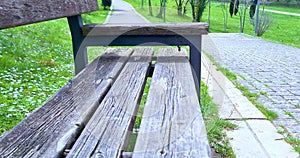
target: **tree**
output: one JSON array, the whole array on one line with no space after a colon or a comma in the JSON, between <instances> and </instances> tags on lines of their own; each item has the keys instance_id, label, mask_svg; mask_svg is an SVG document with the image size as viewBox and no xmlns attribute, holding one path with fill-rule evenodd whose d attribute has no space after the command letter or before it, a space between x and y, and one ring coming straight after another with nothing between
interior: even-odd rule
<instances>
[{"instance_id":1,"label":"tree","mask_svg":"<svg viewBox=\"0 0 300 158\"><path fill-rule=\"evenodd\" d=\"M175 1L177 8L177 14L180 16L185 15L186 11L185 8L186 10L186 5L188 2L188 0L175 0Z\"/></svg>"},{"instance_id":2,"label":"tree","mask_svg":"<svg viewBox=\"0 0 300 158\"><path fill-rule=\"evenodd\" d=\"M222 11L223 17L223 24L224 32L228 31L227 30L228 15L227 8L228 7L227 0L223 0L221 4Z\"/></svg>"},{"instance_id":3,"label":"tree","mask_svg":"<svg viewBox=\"0 0 300 158\"><path fill-rule=\"evenodd\" d=\"M255 19L256 22L257 20L257 23L254 23L254 20L252 20L252 24L253 24L255 28L256 26L255 30L255 34L258 36L262 36L269 28L272 24L273 23L273 19L268 15L265 13L264 8L263 6L262 13L258 15L258 13L256 13L256 15L258 20ZM259 2L258 3L259 5Z\"/></svg>"},{"instance_id":4,"label":"tree","mask_svg":"<svg viewBox=\"0 0 300 158\"><path fill-rule=\"evenodd\" d=\"M241 6L242 10L243 11L239 12L240 22L240 32L243 33L244 33L244 29L246 17L246 12L249 5L248 1L246 0L244 0L244 4L242 5Z\"/></svg>"},{"instance_id":5,"label":"tree","mask_svg":"<svg viewBox=\"0 0 300 158\"><path fill-rule=\"evenodd\" d=\"M208 0L208 23L210 26L210 21L211 7L211 0Z\"/></svg>"},{"instance_id":6,"label":"tree","mask_svg":"<svg viewBox=\"0 0 300 158\"><path fill-rule=\"evenodd\" d=\"M158 18L163 18L164 6L164 4L165 0L160 0L160 4L159 13L157 15Z\"/></svg>"},{"instance_id":7,"label":"tree","mask_svg":"<svg viewBox=\"0 0 300 158\"><path fill-rule=\"evenodd\" d=\"M231 0L230 3L229 12L232 18L233 14L236 15L238 14L239 15L240 27L240 32L243 33L244 33L244 29L246 17L246 12L249 5L248 2L248 0L245 0L243 1L244 3L240 5L240 4L239 0ZM251 10L249 11L251 12ZM249 14L251 15L251 13Z\"/></svg>"},{"instance_id":8,"label":"tree","mask_svg":"<svg viewBox=\"0 0 300 158\"><path fill-rule=\"evenodd\" d=\"M196 22L200 22L202 16L205 8L206 6L206 0L190 0L191 7L192 9L193 21Z\"/></svg>"},{"instance_id":9,"label":"tree","mask_svg":"<svg viewBox=\"0 0 300 158\"><path fill-rule=\"evenodd\" d=\"M149 15L152 16L153 16L152 6L151 1L152 0L148 0L149 6Z\"/></svg>"},{"instance_id":10,"label":"tree","mask_svg":"<svg viewBox=\"0 0 300 158\"><path fill-rule=\"evenodd\" d=\"M189 2L189 0L186 0L185 5L184 3L183 15L186 15L187 7L187 6Z\"/></svg>"}]
</instances>

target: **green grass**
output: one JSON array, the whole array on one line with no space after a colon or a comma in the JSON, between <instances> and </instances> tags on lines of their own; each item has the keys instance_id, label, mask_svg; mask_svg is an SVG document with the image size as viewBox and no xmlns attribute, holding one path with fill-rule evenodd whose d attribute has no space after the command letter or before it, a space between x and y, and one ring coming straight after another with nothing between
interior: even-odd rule
<instances>
[{"instance_id":1,"label":"green grass","mask_svg":"<svg viewBox=\"0 0 300 158\"><path fill-rule=\"evenodd\" d=\"M144 109L144 108L147 98L150 86L150 85L152 78L147 78L146 84L143 92L142 98L140 102L140 107L139 107L135 122L134 127L134 128L138 129L140 126L141 122Z\"/></svg>"},{"instance_id":2,"label":"green grass","mask_svg":"<svg viewBox=\"0 0 300 158\"><path fill-rule=\"evenodd\" d=\"M260 92L260 95L262 95L266 97L268 97L266 92Z\"/></svg>"},{"instance_id":3,"label":"green grass","mask_svg":"<svg viewBox=\"0 0 300 158\"><path fill-rule=\"evenodd\" d=\"M288 116L295 120L299 125L300 123L300 122L292 113L288 111L283 109L282 111Z\"/></svg>"},{"instance_id":4,"label":"green grass","mask_svg":"<svg viewBox=\"0 0 300 158\"><path fill-rule=\"evenodd\" d=\"M298 152L299 155L300 153L300 140L298 136L297 138L295 137L290 135L288 131L287 131L283 125L279 125L282 129L283 130L278 130L277 132L282 135L284 135L284 140L292 146L296 152Z\"/></svg>"},{"instance_id":5,"label":"green grass","mask_svg":"<svg viewBox=\"0 0 300 158\"><path fill-rule=\"evenodd\" d=\"M13 127L36 108L49 98L63 86L74 75L73 56L71 38L67 21L66 19L60 19L8 29L0 30L0 115L1 122L0 127L0 135L9 130ZM99 22L104 21L108 11L101 11L82 16L86 22ZM92 21L91 19L97 19L96 21Z\"/></svg>"},{"instance_id":6,"label":"green grass","mask_svg":"<svg viewBox=\"0 0 300 158\"><path fill-rule=\"evenodd\" d=\"M156 17L159 11L159 3L161 3L157 0L152 0L152 3L154 16L150 16L149 14L148 7L148 3L146 2L144 7L142 9L141 6L141 1L139 0L124 0L126 1L132 5L137 11L147 19L152 22L155 23L163 22L163 19L161 18ZM168 1L167 6L166 17L166 22L191 22L192 20L191 16L188 16L178 17L176 13L177 13L177 11L175 7L175 2L173 1ZM170 7L171 6L173 7Z\"/></svg>"},{"instance_id":7,"label":"green grass","mask_svg":"<svg viewBox=\"0 0 300 158\"><path fill-rule=\"evenodd\" d=\"M134 148L136 141L137 136L137 132L140 126L142 120L142 116L143 114L144 108L147 98L149 91L150 85L152 78L150 77L148 77L146 83L143 93L140 103L140 104L137 114L135 118L134 128L133 131L135 131L131 134L130 138L130 142L128 146L127 151L133 152Z\"/></svg>"},{"instance_id":8,"label":"green grass","mask_svg":"<svg viewBox=\"0 0 300 158\"><path fill-rule=\"evenodd\" d=\"M265 33L261 38L270 41L283 44L300 48L300 31L299 33L300 28L299 21L300 21L300 17L293 16L287 15L283 15L272 13L265 13L269 15L273 18L273 23L269 29ZM213 3L212 5L211 18L211 22L210 26L211 32L224 32L223 27L221 7L220 7L219 3ZM233 33L238 32L239 32L239 17L235 16L232 16L234 17L228 19L228 28L227 32ZM251 35L251 36L255 36L253 27L250 23L250 20L248 16L247 17L245 27L245 33ZM204 17L207 17L207 12L206 14L205 12ZM202 20L207 21L207 18L205 18ZM292 27L289 26L294 26Z\"/></svg>"},{"instance_id":9,"label":"green grass","mask_svg":"<svg viewBox=\"0 0 300 158\"><path fill-rule=\"evenodd\" d=\"M219 153L221 157L235 157L234 153L231 147L230 146L229 141L224 131L227 130L233 130L237 128L237 125L233 124L228 121L219 118L218 115L218 109L217 105L212 102L212 98L209 96L208 91L208 87L202 82L201 81L201 85L200 102L201 110L204 120L207 131L208 137L210 143L212 148L218 153Z\"/></svg>"},{"instance_id":10,"label":"green grass","mask_svg":"<svg viewBox=\"0 0 300 158\"><path fill-rule=\"evenodd\" d=\"M285 141L289 143L293 146L294 150L298 152L300 155L300 139L298 138L296 138L294 137L289 136L285 138Z\"/></svg>"},{"instance_id":11,"label":"green grass","mask_svg":"<svg viewBox=\"0 0 300 158\"><path fill-rule=\"evenodd\" d=\"M283 44L300 48L300 24L299 26L300 17L286 15L282 15L273 13L266 13L274 19L273 23L269 29L261 38L270 41ZM223 20L221 3L213 2L211 5L211 11L210 32L216 32L214 33L224 32L223 25ZM153 8L154 16L149 16L148 8L147 7L147 2L144 7L145 8L141 8L141 0L126 0L131 4L132 4L139 13L144 16L150 21L154 23L163 22L163 18L157 18L156 16L158 12L159 7L159 0L152 0L152 4ZM188 6L187 16L178 16L177 13L176 6L174 1L167 1L166 22L192 22L190 7ZM231 18L229 14L228 23L226 32L232 33L236 33L240 32L239 23L239 16L234 16ZM248 14L249 10L247 12L245 27L245 33L250 35L255 36L253 27L250 22ZM203 14L202 21L204 22L208 22L208 6Z\"/></svg>"},{"instance_id":12,"label":"green grass","mask_svg":"<svg viewBox=\"0 0 300 158\"><path fill-rule=\"evenodd\" d=\"M67 31L67 21L64 19L60 19L47 22L3 30L0 31L0 84L1 90L0 101L0 118L1 122L0 129L0 134L10 129L26 116L54 93L70 79L73 73L72 56L72 47L70 34Z\"/></svg>"},{"instance_id":13,"label":"green grass","mask_svg":"<svg viewBox=\"0 0 300 158\"><path fill-rule=\"evenodd\" d=\"M299 21L300 21L300 17L298 17L287 15L283 15L272 13L267 13L270 15L274 18L274 23L271 27L271 29L266 32L262 37L265 39L272 41L277 42L288 45L300 48L300 31L299 33L300 28Z\"/></svg>"}]
</instances>

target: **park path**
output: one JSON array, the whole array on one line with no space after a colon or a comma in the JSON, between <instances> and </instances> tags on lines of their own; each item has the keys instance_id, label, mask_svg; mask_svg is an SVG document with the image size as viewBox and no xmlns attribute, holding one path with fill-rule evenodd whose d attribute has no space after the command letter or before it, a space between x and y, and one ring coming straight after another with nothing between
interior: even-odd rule
<instances>
[{"instance_id":1,"label":"park path","mask_svg":"<svg viewBox=\"0 0 300 158\"><path fill-rule=\"evenodd\" d=\"M287 12L274 10L267 9L263 9L267 12L269 12L274 13L287 15L296 16L300 16L300 14L296 13Z\"/></svg>"},{"instance_id":2,"label":"park path","mask_svg":"<svg viewBox=\"0 0 300 158\"><path fill-rule=\"evenodd\" d=\"M106 23L112 24L115 23L150 23L147 19L140 15L129 3L125 2L122 0L112 0L112 9L109 14L105 22Z\"/></svg>"},{"instance_id":3,"label":"park path","mask_svg":"<svg viewBox=\"0 0 300 158\"><path fill-rule=\"evenodd\" d=\"M205 52L215 57L215 59L221 66L238 75L238 82L249 89L252 92L261 93L258 99L258 102L262 103L265 107L276 112L280 116L272 122L278 127L276 128L283 130L282 127L294 136L300 138L300 49L279 44L269 42L243 34L221 33L213 33L204 37L203 48Z\"/></svg>"}]
</instances>

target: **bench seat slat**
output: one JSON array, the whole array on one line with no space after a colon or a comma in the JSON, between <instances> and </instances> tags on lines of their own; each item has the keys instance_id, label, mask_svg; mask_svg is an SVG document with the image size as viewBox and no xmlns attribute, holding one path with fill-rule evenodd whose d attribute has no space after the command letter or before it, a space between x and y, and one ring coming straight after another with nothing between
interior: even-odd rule
<instances>
[{"instance_id":1,"label":"bench seat slat","mask_svg":"<svg viewBox=\"0 0 300 158\"><path fill-rule=\"evenodd\" d=\"M98 5L97 0L1 0L0 5L0 29L18 26L43 21L66 17L77 15L84 13L98 10Z\"/></svg>"},{"instance_id":2,"label":"bench seat slat","mask_svg":"<svg viewBox=\"0 0 300 158\"><path fill-rule=\"evenodd\" d=\"M144 49L140 48L135 50L132 57L131 57L119 76L101 103L93 116L75 143L67 157L110 157L121 157L121 151L125 149L128 143L130 128L133 128L134 119L143 90L146 80L147 74L150 68L151 56L153 53L153 49Z\"/></svg>"},{"instance_id":3,"label":"bench seat slat","mask_svg":"<svg viewBox=\"0 0 300 158\"><path fill-rule=\"evenodd\" d=\"M199 158L210 157L210 147L208 143L205 126L202 117L201 112L190 65L186 57L176 50L171 48L166 49L160 49L158 55L150 88L143 114L142 120L133 154L133 158L148 157L192 157Z\"/></svg>"},{"instance_id":4,"label":"bench seat slat","mask_svg":"<svg viewBox=\"0 0 300 158\"><path fill-rule=\"evenodd\" d=\"M93 24L86 25L82 28L84 36L109 36L130 35L199 35L208 34L208 24L206 23L149 23L145 24Z\"/></svg>"},{"instance_id":5,"label":"bench seat slat","mask_svg":"<svg viewBox=\"0 0 300 158\"><path fill-rule=\"evenodd\" d=\"M89 119L97 107L101 99L106 93L128 59L133 50L130 49L116 49L112 50L108 50L107 53L101 56L95 60L65 86L39 108L32 113L8 133L0 139L0 157L37 157L48 156L52 157L61 156L65 148L71 145L77 135L82 129Z\"/></svg>"}]
</instances>

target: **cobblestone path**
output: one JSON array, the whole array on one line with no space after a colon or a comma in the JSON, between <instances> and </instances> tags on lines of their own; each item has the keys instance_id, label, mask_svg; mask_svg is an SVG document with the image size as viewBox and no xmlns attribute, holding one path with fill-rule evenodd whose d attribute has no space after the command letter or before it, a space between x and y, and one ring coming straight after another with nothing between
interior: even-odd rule
<instances>
[{"instance_id":1,"label":"cobblestone path","mask_svg":"<svg viewBox=\"0 0 300 158\"><path fill-rule=\"evenodd\" d=\"M262 103L267 108L276 112L280 116L272 122L277 126L278 129L283 130L282 127L294 136L300 138L300 49L279 44L269 42L256 38L241 34L215 33L217 34L211 34L203 37L203 50L207 53L213 55L216 61L222 66L228 69L239 76L238 79L239 83L246 87L248 87L251 92L262 93L267 95L260 95L258 102Z\"/></svg>"}]
</instances>

